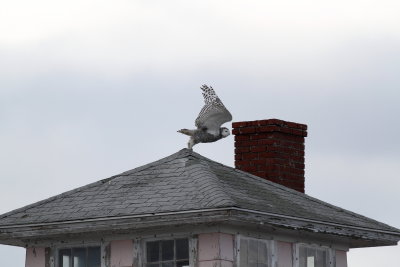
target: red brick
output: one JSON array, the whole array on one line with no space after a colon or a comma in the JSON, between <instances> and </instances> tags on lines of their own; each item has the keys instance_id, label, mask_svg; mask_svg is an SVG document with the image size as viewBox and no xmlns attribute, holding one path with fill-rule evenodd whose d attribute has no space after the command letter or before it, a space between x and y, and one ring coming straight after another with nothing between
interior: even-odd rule
<instances>
[{"instance_id":1,"label":"red brick","mask_svg":"<svg viewBox=\"0 0 400 267\"><path fill-rule=\"evenodd\" d=\"M232 124L232 128L239 128L244 127L248 125L248 122L244 121L242 122L233 122Z\"/></svg>"},{"instance_id":2,"label":"red brick","mask_svg":"<svg viewBox=\"0 0 400 267\"><path fill-rule=\"evenodd\" d=\"M274 124L281 125L285 123L285 121L277 119L269 119L267 120L268 122L266 123L270 124Z\"/></svg>"},{"instance_id":3,"label":"red brick","mask_svg":"<svg viewBox=\"0 0 400 267\"><path fill-rule=\"evenodd\" d=\"M237 147L239 148L235 148L235 154L246 153L246 152L250 152L250 148L248 147Z\"/></svg>"},{"instance_id":4,"label":"red brick","mask_svg":"<svg viewBox=\"0 0 400 267\"><path fill-rule=\"evenodd\" d=\"M294 163L294 167L297 168L301 169L305 169L305 164L298 163Z\"/></svg>"},{"instance_id":5,"label":"red brick","mask_svg":"<svg viewBox=\"0 0 400 267\"><path fill-rule=\"evenodd\" d=\"M254 127L247 127L243 128L240 128L240 134L249 134L254 133L256 132L256 128Z\"/></svg>"},{"instance_id":6,"label":"red brick","mask_svg":"<svg viewBox=\"0 0 400 267\"><path fill-rule=\"evenodd\" d=\"M252 140L256 140L265 139L269 138L269 135L267 134L262 134L264 133L261 134L258 133L250 135L250 139Z\"/></svg>"},{"instance_id":7,"label":"red brick","mask_svg":"<svg viewBox=\"0 0 400 267\"><path fill-rule=\"evenodd\" d=\"M234 156L235 160L242 160L243 158L242 159L242 154L235 154L235 158Z\"/></svg>"},{"instance_id":8,"label":"red brick","mask_svg":"<svg viewBox=\"0 0 400 267\"><path fill-rule=\"evenodd\" d=\"M279 157L280 155L279 153L275 152L260 152L259 154L259 158L272 158Z\"/></svg>"},{"instance_id":9,"label":"red brick","mask_svg":"<svg viewBox=\"0 0 400 267\"><path fill-rule=\"evenodd\" d=\"M236 136L240 134L240 129L238 128L236 128L232 130L232 134Z\"/></svg>"},{"instance_id":10,"label":"red brick","mask_svg":"<svg viewBox=\"0 0 400 267\"><path fill-rule=\"evenodd\" d=\"M235 141L237 141L250 140L250 135L235 135Z\"/></svg>"},{"instance_id":11,"label":"red brick","mask_svg":"<svg viewBox=\"0 0 400 267\"><path fill-rule=\"evenodd\" d=\"M243 155L242 153L242 158L243 160L247 160L258 159L258 155L255 153L244 153Z\"/></svg>"},{"instance_id":12,"label":"red brick","mask_svg":"<svg viewBox=\"0 0 400 267\"><path fill-rule=\"evenodd\" d=\"M257 132L277 132L281 131L281 128L277 126L272 125L269 125L265 126L259 126L261 127L257 128Z\"/></svg>"},{"instance_id":13,"label":"red brick","mask_svg":"<svg viewBox=\"0 0 400 267\"><path fill-rule=\"evenodd\" d=\"M238 166L243 166L250 165L250 161L244 160L235 160L235 167L238 168Z\"/></svg>"},{"instance_id":14,"label":"red brick","mask_svg":"<svg viewBox=\"0 0 400 267\"><path fill-rule=\"evenodd\" d=\"M261 140L260 140L257 142L261 145L277 145L281 142L279 140L273 139L263 139Z\"/></svg>"},{"instance_id":15,"label":"red brick","mask_svg":"<svg viewBox=\"0 0 400 267\"><path fill-rule=\"evenodd\" d=\"M273 172L270 171L277 171L279 170L279 166L277 165L259 165L258 168L259 171L267 171L269 174Z\"/></svg>"},{"instance_id":16,"label":"red brick","mask_svg":"<svg viewBox=\"0 0 400 267\"><path fill-rule=\"evenodd\" d=\"M264 146L252 146L254 147L250 147L250 151L253 152L263 152L267 150L268 149Z\"/></svg>"},{"instance_id":17,"label":"red brick","mask_svg":"<svg viewBox=\"0 0 400 267\"><path fill-rule=\"evenodd\" d=\"M247 172L255 172L257 171L257 167L255 166L247 165L249 166L245 166L240 169Z\"/></svg>"},{"instance_id":18,"label":"red brick","mask_svg":"<svg viewBox=\"0 0 400 267\"><path fill-rule=\"evenodd\" d=\"M266 165L267 163L267 159L258 159L256 160L252 160L252 164L255 165Z\"/></svg>"},{"instance_id":19,"label":"red brick","mask_svg":"<svg viewBox=\"0 0 400 267\"><path fill-rule=\"evenodd\" d=\"M249 126L257 126L257 127L261 125L259 124L263 121L257 120L255 121L251 121L249 122Z\"/></svg>"},{"instance_id":20,"label":"red brick","mask_svg":"<svg viewBox=\"0 0 400 267\"><path fill-rule=\"evenodd\" d=\"M245 146L250 146L248 147L252 146L256 146L258 143L257 141L253 140L251 141L242 141L242 145Z\"/></svg>"},{"instance_id":21,"label":"red brick","mask_svg":"<svg viewBox=\"0 0 400 267\"><path fill-rule=\"evenodd\" d=\"M265 171L261 171L259 170L253 173L253 174L263 178L267 177L266 176L266 172Z\"/></svg>"},{"instance_id":22,"label":"red brick","mask_svg":"<svg viewBox=\"0 0 400 267\"><path fill-rule=\"evenodd\" d=\"M307 136L307 132L302 130L294 129L292 129L292 134L295 135L306 137Z\"/></svg>"}]
</instances>

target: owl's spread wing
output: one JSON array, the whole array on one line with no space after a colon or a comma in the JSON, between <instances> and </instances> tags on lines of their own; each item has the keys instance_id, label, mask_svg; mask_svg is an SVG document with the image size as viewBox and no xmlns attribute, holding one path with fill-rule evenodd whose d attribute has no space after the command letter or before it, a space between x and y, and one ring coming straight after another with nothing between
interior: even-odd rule
<instances>
[{"instance_id":1,"label":"owl's spread wing","mask_svg":"<svg viewBox=\"0 0 400 267\"><path fill-rule=\"evenodd\" d=\"M225 107L211 86L204 85L200 87L203 91L203 95L205 103L204 107L201 110L195 122L196 127L200 129L207 129L207 133L208 132L214 135L218 135L220 130L221 125L232 120L232 115Z\"/></svg>"}]
</instances>

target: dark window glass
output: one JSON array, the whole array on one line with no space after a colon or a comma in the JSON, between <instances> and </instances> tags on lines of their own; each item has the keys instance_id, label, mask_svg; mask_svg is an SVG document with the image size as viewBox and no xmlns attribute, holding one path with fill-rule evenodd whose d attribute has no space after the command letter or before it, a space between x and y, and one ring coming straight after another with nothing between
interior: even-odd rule
<instances>
[{"instance_id":1,"label":"dark window glass","mask_svg":"<svg viewBox=\"0 0 400 267\"><path fill-rule=\"evenodd\" d=\"M176 264L177 267L189 266L189 261L187 260L185 261L178 261Z\"/></svg>"},{"instance_id":2,"label":"dark window glass","mask_svg":"<svg viewBox=\"0 0 400 267\"><path fill-rule=\"evenodd\" d=\"M80 248L64 249L60 249L58 259L58 267L101 267L101 252L100 247L78 247Z\"/></svg>"},{"instance_id":3,"label":"dark window glass","mask_svg":"<svg viewBox=\"0 0 400 267\"><path fill-rule=\"evenodd\" d=\"M161 256L162 261L166 261L173 260L174 258L174 240L168 240L164 241L161 241L161 245L162 257ZM169 266L164 266L167 267Z\"/></svg>"},{"instance_id":4,"label":"dark window glass","mask_svg":"<svg viewBox=\"0 0 400 267\"><path fill-rule=\"evenodd\" d=\"M176 258L177 260L182 259L189 259L189 250L188 239L177 239L176 242Z\"/></svg>"},{"instance_id":5,"label":"dark window glass","mask_svg":"<svg viewBox=\"0 0 400 267\"><path fill-rule=\"evenodd\" d=\"M146 248L147 258L147 262L155 262L159 261L159 242L157 241L153 241L155 242L148 242Z\"/></svg>"},{"instance_id":6,"label":"dark window glass","mask_svg":"<svg viewBox=\"0 0 400 267\"><path fill-rule=\"evenodd\" d=\"M75 248L72 250L73 258L73 267L86 267L86 248Z\"/></svg>"},{"instance_id":7,"label":"dark window glass","mask_svg":"<svg viewBox=\"0 0 400 267\"><path fill-rule=\"evenodd\" d=\"M164 267L174 267L174 262L172 261L170 262L163 262L161 266Z\"/></svg>"},{"instance_id":8,"label":"dark window glass","mask_svg":"<svg viewBox=\"0 0 400 267\"><path fill-rule=\"evenodd\" d=\"M152 241L146 243L146 267L178 267L189 266L189 246L188 239L177 239L175 240L170 240Z\"/></svg>"},{"instance_id":9,"label":"dark window glass","mask_svg":"<svg viewBox=\"0 0 400 267\"><path fill-rule=\"evenodd\" d=\"M60 267L72 267L71 254L71 250L69 249L61 249L63 250L59 250L59 263Z\"/></svg>"},{"instance_id":10,"label":"dark window glass","mask_svg":"<svg viewBox=\"0 0 400 267\"><path fill-rule=\"evenodd\" d=\"M100 247L89 247L88 250L88 257L87 261L88 263L88 267L100 267L101 265L101 254Z\"/></svg>"}]
</instances>

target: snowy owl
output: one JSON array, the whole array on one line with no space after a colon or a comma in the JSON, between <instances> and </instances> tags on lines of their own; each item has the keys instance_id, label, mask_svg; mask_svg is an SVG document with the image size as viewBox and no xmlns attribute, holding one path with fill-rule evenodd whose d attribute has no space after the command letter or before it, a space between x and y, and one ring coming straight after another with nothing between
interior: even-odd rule
<instances>
[{"instance_id":1,"label":"snowy owl","mask_svg":"<svg viewBox=\"0 0 400 267\"><path fill-rule=\"evenodd\" d=\"M188 129L182 129L177 132L190 136L188 144L188 148L191 149L196 144L201 143L205 143L214 142L222 138L224 138L230 135L229 129L225 127L221 127L221 125L232 120L232 115L225 107L219 98L216 94L213 88L203 84L200 88L201 88L205 103L204 107L201 110L195 122L197 129L190 130Z\"/></svg>"}]
</instances>

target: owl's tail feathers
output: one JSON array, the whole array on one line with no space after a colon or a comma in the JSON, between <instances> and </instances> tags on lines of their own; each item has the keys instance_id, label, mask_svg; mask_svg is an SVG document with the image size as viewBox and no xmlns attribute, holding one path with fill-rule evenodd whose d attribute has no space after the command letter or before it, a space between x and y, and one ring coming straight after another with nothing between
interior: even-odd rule
<instances>
[{"instance_id":1,"label":"owl's tail feathers","mask_svg":"<svg viewBox=\"0 0 400 267\"><path fill-rule=\"evenodd\" d=\"M193 136L194 135L194 131L196 130L182 129L177 131L178 132L189 136Z\"/></svg>"}]
</instances>

